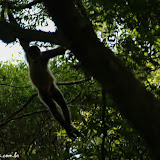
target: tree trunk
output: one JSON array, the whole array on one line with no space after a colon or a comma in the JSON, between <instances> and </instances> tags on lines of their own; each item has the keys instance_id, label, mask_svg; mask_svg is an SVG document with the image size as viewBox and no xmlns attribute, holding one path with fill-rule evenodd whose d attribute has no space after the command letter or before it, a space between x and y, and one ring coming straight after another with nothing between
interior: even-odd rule
<instances>
[{"instance_id":1,"label":"tree trunk","mask_svg":"<svg viewBox=\"0 0 160 160\"><path fill-rule=\"evenodd\" d=\"M108 48L105 47L103 43L101 43L94 32L90 23L86 18L81 11L77 9L77 5L73 4L73 0L59 0L54 2L54 3L50 0L45 0L44 4L45 4L50 15L52 17L58 28L58 29L62 31L66 37L68 41L68 46L73 52L87 70L99 81L102 86L110 95L118 108L121 112L132 124L135 128L139 130L144 137L148 145L151 149L156 159L160 159L160 102L154 98L152 94L146 91L144 85L142 85L117 57L115 57L113 52Z\"/></svg>"}]
</instances>

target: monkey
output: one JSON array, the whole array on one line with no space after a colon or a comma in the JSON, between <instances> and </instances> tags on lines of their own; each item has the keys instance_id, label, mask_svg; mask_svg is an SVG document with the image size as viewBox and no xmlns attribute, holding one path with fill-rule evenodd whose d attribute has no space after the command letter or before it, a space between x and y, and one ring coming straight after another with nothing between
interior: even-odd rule
<instances>
[{"instance_id":1,"label":"monkey","mask_svg":"<svg viewBox=\"0 0 160 160\"><path fill-rule=\"evenodd\" d=\"M49 59L56 55L64 54L65 50L61 47L55 48L57 49L52 50L52 52L41 52L39 48L36 46L31 46L26 53L26 58L29 65L29 76L32 83L35 88L37 89L40 100L47 106L52 114L55 118L66 131L69 137L71 138L79 135L79 131L71 125L71 114L66 102L61 91L59 89L56 84L55 79L53 75L49 69L48 66ZM61 111L57 108L60 107Z\"/></svg>"}]
</instances>

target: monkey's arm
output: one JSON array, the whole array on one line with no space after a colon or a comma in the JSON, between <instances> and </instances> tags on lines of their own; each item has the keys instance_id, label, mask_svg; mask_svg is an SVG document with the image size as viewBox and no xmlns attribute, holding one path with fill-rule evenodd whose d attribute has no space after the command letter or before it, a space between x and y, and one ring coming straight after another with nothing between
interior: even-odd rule
<instances>
[{"instance_id":1,"label":"monkey's arm","mask_svg":"<svg viewBox=\"0 0 160 160\"><path fill-rule=\"evenodd\" d=\"M64 55L65 53L65 49L61 47L58 47L58 48L51 50L43 52L42 53L42 57L46 59L52 58L59 55Z\"/></svg>"},{"instance_id":2,"label":"monkey's arm","mask_svg":"<svg viewBox=\"0 0 160 160\"><path fill-rule=\"evenodd\" d=\"M29 42L30 41L25 41L21 39L19 39L21 45L25 53L26 61L27 59L28 63L30 63L30 59L28 54Z\"/></svg>"}]
</instances>

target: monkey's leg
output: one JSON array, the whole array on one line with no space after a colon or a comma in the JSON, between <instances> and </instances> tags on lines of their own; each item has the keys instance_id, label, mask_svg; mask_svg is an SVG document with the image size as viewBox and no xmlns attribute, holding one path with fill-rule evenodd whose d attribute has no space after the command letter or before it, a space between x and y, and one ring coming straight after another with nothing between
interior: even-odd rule
<instances>
[{"instance_id":1,"label":"monkey's leg","mask_svg":"<svg viewBox=\"0 0 160 160\"><path fill-rule=\"evenodd\" d=\"M61 108L65 119L69 125L71 124L70 111L67 105L65 100L64 99L63 95L59 89L55 86L53 85L51 89L51 96L57 103Z\"/></svg>"},{"instance_id":2,"label":"monkey's leg","mask_svg":"<svg viewBox=\"0 0 160 160\"><path fill-rule=\"evenodd\" d=\"M51 112L56 119L60 124L62 127L66 126L66 123L62 116L58 110L56 105L52 100L51 98L41 97L44 104L45 102L46 106L48 106Z\"/></svg>"},{"instance_id":3,"label":"monkey's leg","mask_svg":"<svg viewBox=\"0 0 160 160\"><path fill-rule=\"evenodd\" d=\"M81 135L77 129L72 126L70 118L70 111L65 100L64 99L63 95L59 89L55 86L53 85L51 89L51 95L52 97L57 103L61 108L65 119L69 126L70 126L69 129L71 135L72 133L72 137L75 137L75 133L78 137L79 136Z\"/></svg>"},{"instance_id":4,"label":"monkey's leg","mask_svg":"<svg viewBox=\"0 0 160 160\"><path fill-rule=\"evenodd\" d=\"M68 135L70 138L75 137L74 132L75 131L72 125L70 125L64 120L62 116L58 110L56 105L52 100L51 98L46 95L48 94L40 94L41 100L44 101L42 102L46 104L46 107L47 105L55 118L66 131Z\"/></svg>"}]
</instances>

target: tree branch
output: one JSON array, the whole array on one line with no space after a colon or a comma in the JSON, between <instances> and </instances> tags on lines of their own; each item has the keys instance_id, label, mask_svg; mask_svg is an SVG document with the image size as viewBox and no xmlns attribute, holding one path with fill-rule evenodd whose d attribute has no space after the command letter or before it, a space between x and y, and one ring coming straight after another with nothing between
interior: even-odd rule
<instances>
[{"instance_id":1,"label":"tree branch","mask_svg":"<svg viewBox=\"0 0 160 160\"><path fill-rule=\"evenodd\" d=\"M36 133L35 134L32 140L30 141L26 151L25 152L26 156L27 155L31 145L33 144L35 140L39 137L40 133L41 132L43 127L49 118L48 116L47 118L43 120L40 124L40 126Z\"/></svg>"},{"instance_id":2,"label":"tree branch","mask_svg":"<svg viewBox=\"0 0 160 160\"><path fill-rule=\"evenodd\" d=\"M0 129L2 127L11 121L13 117L25 109L28 105L38 94L36 93L34 94L33 94L23 106L14 112L9 116L8 115L8 119L7 117L6 120L2 123L0 125Z\"/></svg>"},{"instance_id":3,"label":"tree branch","mask_svg":"<svg viewBox=\"0 0 160 160\"><path fill-rule=\"evenodd\" d=\"M78 93L75 97L68 102L66 103L69 104L76 100L81 94L82 93Z\"/></svg>"},{"instance_id":4,"label":"tree branch","mask_svg":"<svg viewBox=\"0 0 160 160\"><path fill-rule=\"evenodd\" d=\"M13 42L18 38L22 39L26 41L36 41L49 42L55 44L63 44L67 42L64 42L63 35L58 31L54 33L52 32L46 32L35 30L26 29L20 28L17 24L13 24L2 21L0 21L0 39L6 43L10 43Z\"/></svg>"},{"instance_id":5,"label":"tree branch","mask_svg":"<svg viewBox=\"0 0 160 160\"><path fill-rule=\"evenodd\" d=\"M152 150L153 154L158 159L160 156L160 117L160 101L155 98L153 94L147 91L146 90L144 85L136 79L132 72L119 60L109 48L104 46L104 44L100 42L92 27L85 17L85 20L74 4L73 0L66 1L62 0L55 1L53 5L50 0L45 0L44 3L47 9L49 14L53 19L58 29L62 31L66 36L70 42L72 42L70 46L67 46L75 55L87 71L91 73L97 81L99 81L102 86L105 90L112 98L117 107L121 112L132 124L142 135L146 141L148 145Z\"/></svg>"},{"instance_id":6,"label":"tree branch","mask_svg":"<svg viewBox=\"0 0 160 160\"><path fill-rule=\"evenodd\" d=\"M80 84L87 81L91 80L91 78L86 78L88 79L83 79L78 81L66 82L58 82L55 84L60 85L69 85ZM23 86L15 86L5 83L0 83L1 86L6 86L16 88L20 88L18 89L24 88L28 88L32 86L33 85ZM60 54L56 54L53 56L62 55ZM50 52L51 51L52 53L52 50L48 51ZM47 54L47 51L44 53Z\"/></svg>"},{"instance_id":7,"label":"tree branch","mask_svg":"<svg viewBox=\"0 0 160 160\"><path fill-rule=\"evenodd\" d=\"M14 9L19 10L23 9L30 8L34 5L38 4L36 3L40 3L43 1L41 0L35 0L27 4L16 5L18 6L14 5L14 3L12 2L8 2L9 9Z\"/></svg>"},{"instance_id":8,"label":"tree branch","mask_svg":"<svg viewBox=\"0 0 160 160\"><path fill-rule=\"evenodd\" d=\"M87 81L91 80L90 76L89 78L80 80L79 81L65 82L58 82L55 84L60 85L69 85L80 84Z\"/></svg>"},{"instance_id":9,"label":"tree branch","mask_svg":"<svg viewBox=\"0 0 160 160\"><path fill-rule=\"evenodd\" d=\"M14 85L0 83L0 85L4 86L2 85L11 87L16 88L21 88L19 89L24 88L28 88L32 86L30 85L22 87L24 86L12 86Z\"/></svg>"},{"instance_id":10,"label":"tree branch","mask_svg":"<svg viewBox=\"0 0 160 160\"><path fill-rule=\"evenodd\" d=\"M18 117L12 118L11 121L14 120L20 119L25 117L30 116L36 114L47 112L49 112L49 110L47 109L43 110L41 110L30 113L24 114Z\"/></svg>"},{"instance_id":11,"label":"tree branch","mask_svg":"<svg viewBox=\"0 0 160 160\"><path fill-rule=\"evenodd\" d=\"M91 78L83 79L78 81L72 81L72 82L57 82L56 84L58 85L74 85L74 84L81 84L81 83L91 80ZM9 84L5 84L5 83L0 83L0 85L2 85L2 86L4 85L5 86L13 87L13 88L19 88L20 90L21 88L28 88L31 87L32 85L28 85L28 86L14 86ZM55 54L54 56L61 55L61 54ZM47 54L47 51L45 52L45 54ZM52 53L52 50L51 50ZM44 52L43 52L44 53Z\"/></svg>"},{"instance_id":12,"label":"tree branch","mask_svg":"<svg viewBox=\"0 0 160 160\"><path fill-rule=\"evenodd\" d=\"M102 100L103 98L102 102L103 100L103 104L102 108L103 106L102 112L103 110L102 115L102 124L103 134L101 148L101 154L102 160L105 160L106 155L105 148L105 139L107 136L107 131L106 120L105 116L106 118L106 97L105 90L102 90Z\"/></svg>"}]
</instances>

